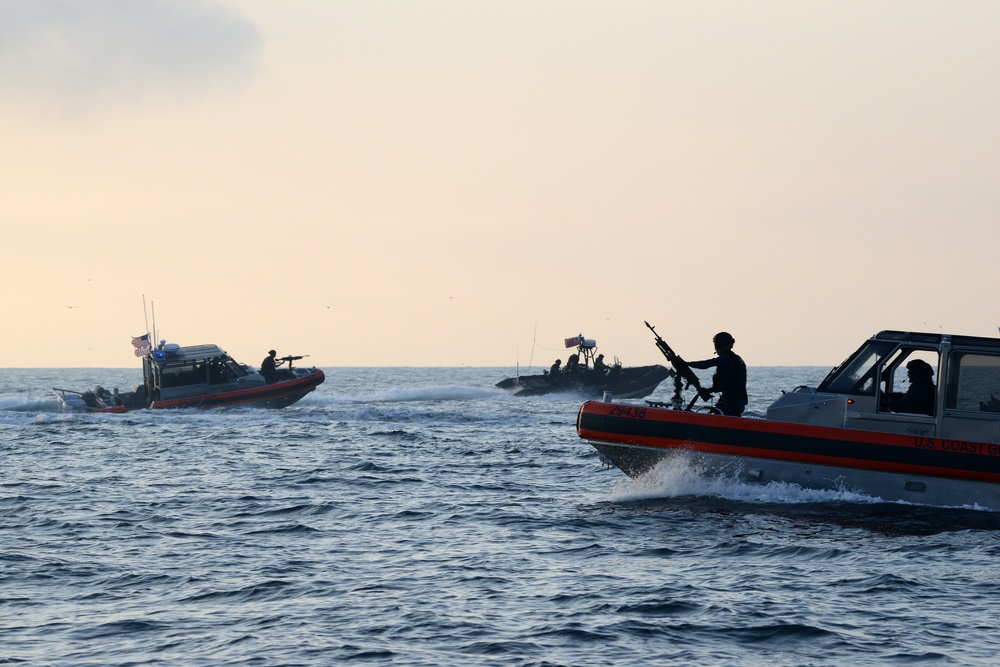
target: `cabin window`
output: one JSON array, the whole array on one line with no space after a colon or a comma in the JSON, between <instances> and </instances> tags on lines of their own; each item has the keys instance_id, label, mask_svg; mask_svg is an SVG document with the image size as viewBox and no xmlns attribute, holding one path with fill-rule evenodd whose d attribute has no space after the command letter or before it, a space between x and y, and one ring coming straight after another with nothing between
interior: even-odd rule
<instances>
[{"instance_id":1,"label":"cabin window","mask_svg":"<svg viewBox=\"0 0 1000 667\"><path fill-rule=\"evenodd\" d=\"M946 397L946 407L950 409L983 412L1000 412L1000 356L961 352L955 352L951 356Z\"/></svg>"},{"instance_id":2,"label":"cabin window","mask_svg":"<svg viewBox=\"0 0 1000 667\"><path fill-rule=\"evenodd\" d=\"M209 366L209 383L214 385L217 384L226 384L235 379L246 376L248 374L245 368L233 359L220 357L210 361Z\"/></svg>"},{"instance_id":3,"label":"cabin window","mask_svg":"<svg viewBox=\"0 0 1000 667\"><path fill-rule=\"evenodd\" d=\"M890 393L905 393L909 387L909 381L906 365L915 359L919 359L925 362L933 369L935 386L937 384L938 356L937 351L907 349L903 348L883 367L882 380Z\"/></svg>"},{"instance_id":4,"label":"cabin window","mask_svg":"<svg viewBox=\"0 0 1000 667\"><path fill-rule=\"evenodd\" d=\"M217 384L224 384L229 381L228 370L225 365L221 360L212 360L209 364L209 383L214 385Z\"/></svg>"},{"instance_id":5,"label":"cabin window","mask_svg":"<svg viewBox=\"0 0 1000 667\"><path fill-rule=\"evenodd\" d=\"M833 370L819 387L819 391L824 392L874 396L876 387L875 373L879 359L895 347L895 343L869 341L841 366Z\"/></svg>"},{"instance_id":6,"label":"cabin window","mask_svg":"<svg viewBox=\"0 0 1000 667\"><path fill-rule=\"evenodd\" d=\"M939 353L935 350L928 350L909 347L901 347L881 363L879 408L879 412L916 413L934 415L937 400L937 373L939 362ZM923 387L919 383L911 388L910 375L907 365L916 360L924 361L933 371L931 381L934 386L929 391Z\"/></svg>"},{"instance_id":7,"label":"cabin window","mask_svg":"<svg viewBox=\"0 0 1000 667\"><path fill-rule=\"evenodd\" d=\"M233 359L228 359L225 363L227 370L232 378L238 378L246 376L248 374L244 367Z\"/></svg>"},{"instance_id":8,"label":"cabin window","mask_svg":"<svg viewBox=\"0 0 1000 667\"><path fill-rule=\"evenodd\" d=\"M184 364L167 366L162 369L160 374L161 378L160 386L165 389L206 383L207 379L206 374L206 367L204 362L194 362Z\"/></svg>"}]
</instances>

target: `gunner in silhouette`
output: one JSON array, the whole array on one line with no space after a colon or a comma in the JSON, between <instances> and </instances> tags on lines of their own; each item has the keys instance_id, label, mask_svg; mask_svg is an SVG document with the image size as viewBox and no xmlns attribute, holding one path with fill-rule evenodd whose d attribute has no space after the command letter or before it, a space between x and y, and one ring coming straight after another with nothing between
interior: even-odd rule
<instances>
[{"instance_id":1,"label":"gunner in silhouette","mask_svg":"<svg viewBox=\"0 0 1000 667\"><path fill-rule=\"evenodd\" d=\"M709 393L721 393L716 403L716 407L723 415L734 416L741 416L748 402L746 387L746 366L742 358L733 352L734 339L728 332L720 332L714 336L713 341L717 357L708 360L687 362L690 367L699 369L716 368L712 386L704 390Z\"/></svg>"},{"instance_id":2,"label":"gunner in silhouette","mask_svg":"<svg viewBox=\"0 0 1000 667\"><path fill-rule=\"evenodd\" d=\"M604 354L599 354L595 360L594 365L594 372L597 378L602 379L609 373L609 369L604 361Z\"/></svg>"},{"instance_id":3,"label":"gunner in silhouette","mask_svg":"<svg viewBox=\"0 0 1000 667\"><path fill-rule=\"evenodd\" d=\"M262 362L260 371L268 385L278 381L277 368L285 363L284 360L276 360L276 351L272 349Z\"/></svg>"},{"instance_id":4,"label":"gunner in silhouette","mask_svg":"<svg viewBox=\"0 0 1000 667\"><path fill-rule=\"evenodd\" d=\"M561 382L562 378L562 369L561 365L562 363L561 359L557 359L552 365L548 373L548 381L552 384L557 384Z\"/></svg>"}]
</instances>

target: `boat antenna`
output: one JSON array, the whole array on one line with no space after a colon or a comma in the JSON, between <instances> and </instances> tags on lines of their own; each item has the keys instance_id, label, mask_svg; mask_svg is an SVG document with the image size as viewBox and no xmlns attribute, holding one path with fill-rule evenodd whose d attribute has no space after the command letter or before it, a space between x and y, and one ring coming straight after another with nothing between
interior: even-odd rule
<instances>
[{"instance_id":1,"label":"boat antenna","mask_svg":"<svg viewBox=\"0 0 1000 667\"><path fill-rule=\"evenodd\" d=\"M532 365L533 359L533 353L535 348L535 344L537 333L537 321L534 326L533 341L532 350L529 359L528 373L529 373Z\"/></svg>"},{"instance_id":2,"label":"boat antenna","mask_svg":"<svg viewBox=\"0 0 1000 667\"><path fill-rule=\"evenodd\" d=\"M155 303L151 300L150 305L152 317L153 327L152 335L153 333L153 341L151 341L151 345L155 348L158 340L156 329L155 318Z\"/></svg>"},{"instance_id":3,"label":"boat antenna","mask_svg":"<svg viewBox=\"0 0 1000 667\"><path fill-rule=\"evenodd\" d=\"M146 333L150 333L149 324L148 314L147 312L145 294L142 295L143 301L143 309L144 313L145 329ZM152 345L152 340L151 343Z\"/></svg>"}]
</instances>

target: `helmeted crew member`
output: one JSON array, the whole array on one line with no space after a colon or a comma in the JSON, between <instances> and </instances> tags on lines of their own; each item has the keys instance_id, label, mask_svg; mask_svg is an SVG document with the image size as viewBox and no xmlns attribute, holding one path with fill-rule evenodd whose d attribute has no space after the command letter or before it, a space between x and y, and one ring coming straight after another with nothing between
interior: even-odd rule
<instances>
[{"instance_id":1,"label":"helmeted crew member","mask_svg":"<svg viewBox=\"0 0 1000 667\"><path fill-rule=\"evenodd\" d=\"M699 369L716 368L712 386L704 391L712 393L722 393L715 405L724 415L741 416L748 402L746 387L747 375L745 362L731 350L736 342L728 332L721 332L712 337L717 357L708 360L687 362L690 367Z\"/></svg>"},{"instance_id":2,"label":"helmeted crew member","mask_svg":"<svg viewBox=\"0 0 1000 667\"><path fill-rule=\"evenodd\" d=\"M284 360L276 360L276 351L272 349L262 362L260 371L264 378L267 384L278 382L277 372L276 368L284 364Z\"/></svg>"},{"instance_id":3,"label":"helmeted crew member","mask_svg":"<svg viewBox=\"0 0 1000 667\"><path fill-rule=\"evenodd\" d=\"M560 381L562 372L561 365L561 359L557 359L550 368L549 373L549 378L548 378L551 383L556 383Z\"/></svg>"},{"instance_id":4,"label":"helmeted crew member","mask_svg":"<svg viewBox=\"0 0 1000 667\"><path fill-rule=\"evenodd\" d=\"M608 372L608 368L604 360L604 354L599 354L596 358L594 364L594 369L595 373L598 378L603 378Z\"/></svg>"},{"instance_id":5,"label":"helmeted crew member","mask_svg":"<svg viewBox=\"0 0 1000 667\"><path fill-rule=\"evenodd\" d=\"M579 363L579 354L571 354L568 358L564 373L568 377L574 377L581 372L582 368Z\"/></svg>"}]
</instances>

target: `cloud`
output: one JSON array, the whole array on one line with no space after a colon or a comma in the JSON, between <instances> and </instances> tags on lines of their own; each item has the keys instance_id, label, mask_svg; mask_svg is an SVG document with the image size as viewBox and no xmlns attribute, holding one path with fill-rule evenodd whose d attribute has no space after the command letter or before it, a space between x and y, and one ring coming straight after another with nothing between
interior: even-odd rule
<instances>
[{"instance_id":1,"label":"cloud","mask_svg":"<svg viewBox=\"0 0 1000 667\"><path fill-rule=\"evenodd\" d=\"M156 96L176 97L220 85L236 85L253 73L262 40L256 26L235 10L211 0L16 0L0 3L0 100L35 110L47 110L63 114L88 113L107 105L140 102Z\"/></svg>"}]
</instances>

